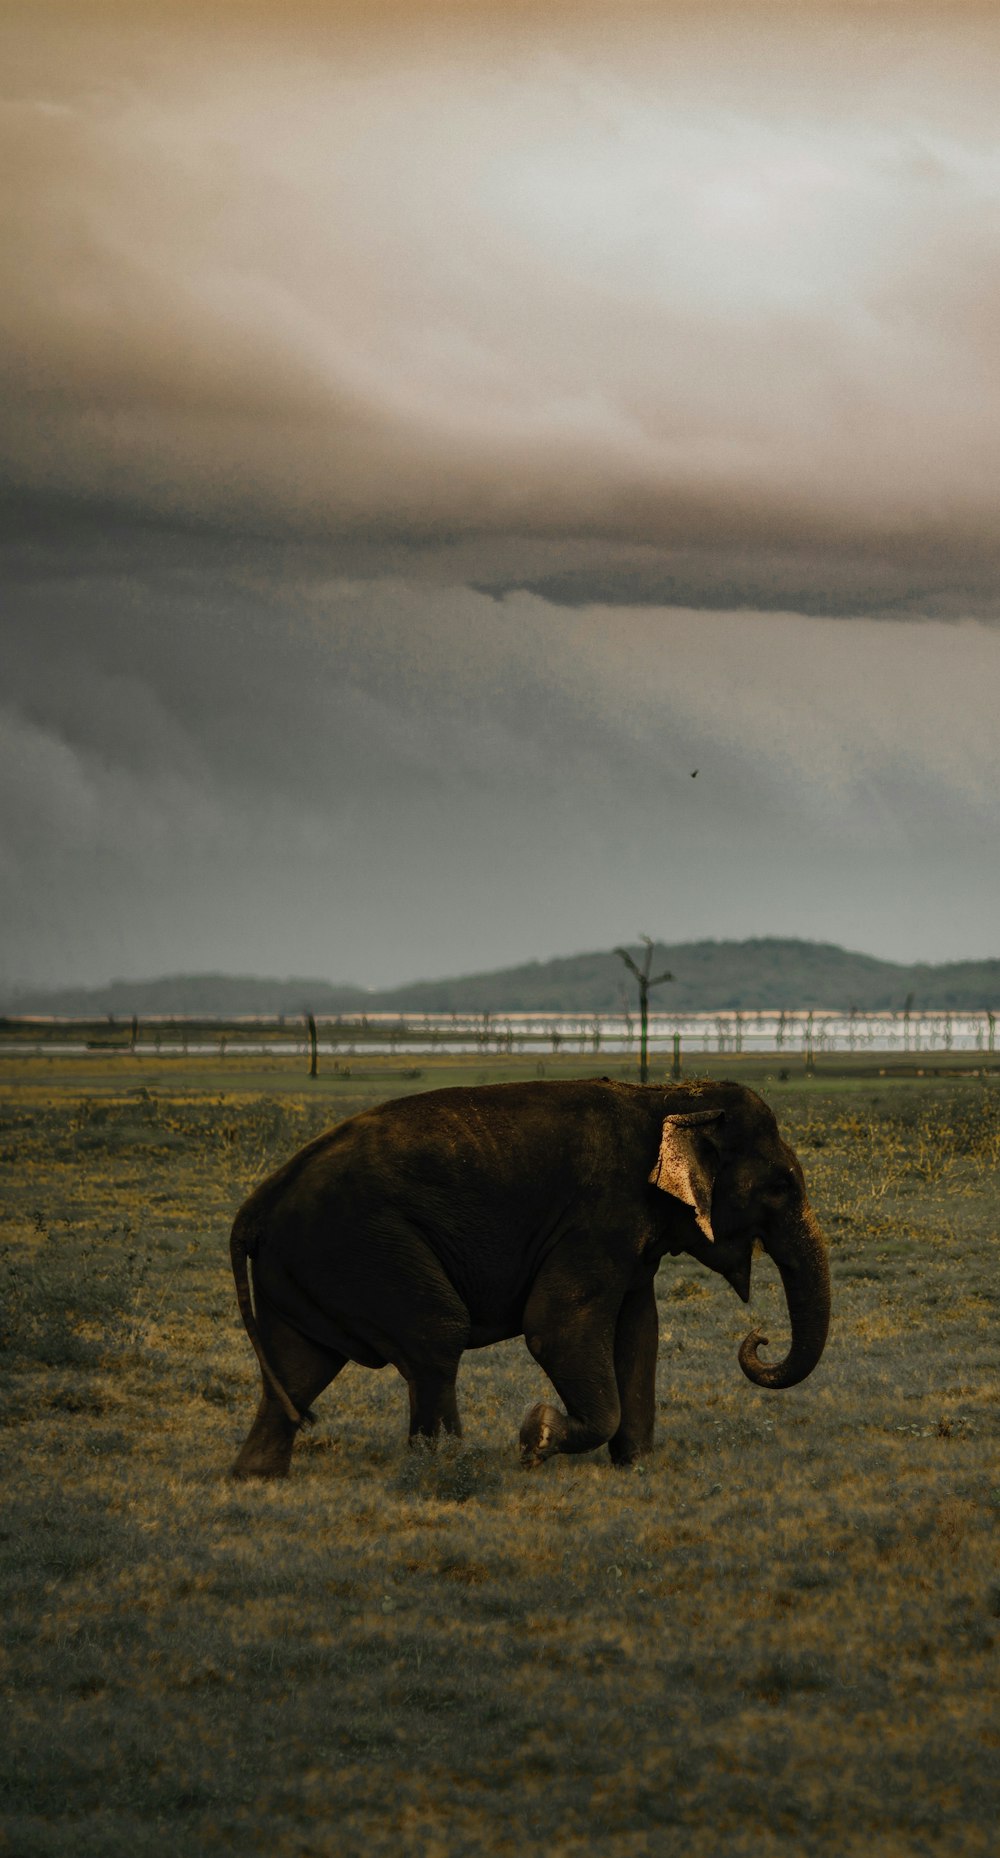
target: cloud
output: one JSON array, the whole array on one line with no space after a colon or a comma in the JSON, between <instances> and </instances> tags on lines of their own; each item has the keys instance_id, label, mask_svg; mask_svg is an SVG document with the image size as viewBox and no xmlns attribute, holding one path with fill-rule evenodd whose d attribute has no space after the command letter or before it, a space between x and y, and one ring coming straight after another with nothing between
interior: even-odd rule
<instances>
[{"instance_id":1,"label":"cloud","mask_svg":"<svg viewBox=\"0 0 1000 1858\"><path fill-rule=\"evenodd\" d=\"M375 984L612 942L643 927L670 936L798 932L917 957L986 948L997 880L983 849L992 842L998 768L994 714L1000 634L977 623L810 621L791 615L559 608L523 592L498 600L467 588L314 577L263 589L186 585L181 565L155 583L76 582L57 604L28 596L12 621L0 846L6 881L5 962L10 978L206 967L320 973ZM958 922L952 898L958 873L966 906Z\"/></svg>"},{"instance_id":2,"label":"cloud","mask_svg":"<svg viewBox=\"0 0 1000 1858\"><path fill-rule=\"evenodd\" d=\"M532 585L554 599L994 614L999 590L995 511L1000 479L1000 338L989 310L1000 263L1000 189L989 82L996 22L909 32L903 14L860 36L842 11L816 19L788 8L757 16L645 12L612 40L590 21L570 32L558 9L530 9L501 54L490 31L408 31L316 33L314 14L224 40L224 63L205 61L204 27L176 13L163 26L52 35L12 26L12 88L2 115L10 242L1 320L8 375L2 468L7 485L145 521L192 524L242 536L311 538L338 551L340 571L386 572L386 550L435 557L461 543L468 579L500 589ZM539 574L522 558L545 547L550 565Z\"/></svg>"}]
</instances>

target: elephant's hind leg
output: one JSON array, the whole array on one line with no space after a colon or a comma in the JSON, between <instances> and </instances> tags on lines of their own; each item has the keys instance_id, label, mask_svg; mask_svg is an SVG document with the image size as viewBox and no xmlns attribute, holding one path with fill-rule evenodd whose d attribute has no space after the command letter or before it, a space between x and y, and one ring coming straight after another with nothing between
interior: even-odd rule
<instances>
[{"instance_id":1,"label":"elephant's hind leg","mask_svg":"<svg viewBox=\"0 0 1000 1858\"><path fill-rule=\"evenodd\" d=\"M308 1341L280 1318L258 1306L258 1320L267 1357L278 1379L299 1411L303 1413L343 1368L348 1357ZM239 1478L287 1476L298 1426L288 1418L268 1380L262 1375L262 1396L251 1430L233 1466L232 1475Z\"/></svg>"},{"instance_id":2,"label":"elephant's hind leg","mask_svg":"<svg viewBox=\"0 0 1000 1858\"><path fill-rule=\"evenodd\" d=\"M409 1434L411 1442L434 1439L442 1429L455 1436L462 1435L456 1399L456 1373L470 1333L470 1313L423 1237L405 1218L385 1216L378 1226L367 1230L369 1273L363 1297L354 1304L354 1323L386 1360L391 1361L406 1382L409 1394Z\"/></svg>"},{"instance_id":3,"label":"elephant's hind leg","mask_svg":"<svg viewBox=\"0 0 1000 1858\"><path fill-rule=\"evenodd\" d=\"M461 1437L462 1428L457 1405L455 1373L422 1371L412 1371L408 1381L410 1412L409 1434L411 1443L423 1439L432 1440L441 1429L452 1436Z\"/></svg>"}]
</instances>

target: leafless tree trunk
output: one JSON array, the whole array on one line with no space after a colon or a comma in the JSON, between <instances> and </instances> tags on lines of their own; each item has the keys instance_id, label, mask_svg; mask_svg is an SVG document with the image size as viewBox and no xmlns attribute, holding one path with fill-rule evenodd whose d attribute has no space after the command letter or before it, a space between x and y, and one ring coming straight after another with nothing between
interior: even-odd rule
<instances>
[{"instance_id":1,"label":"leafless tree trunk","mask_svg":"<svg viewBox=\"0 0 1000 1858\"><path fill-rule=\"evenodd\" d=\"M654 944L650 937L643 935L639 939L647 945L642 969L638 967L627 950L618 946L614 951L621 957L638 981L640 1002L640 1082L644 1084L648 1078L648 997L650 988L675 978L668 970L655 977L649 976Z\"/></svg>"},{"instance_id":2,"label":"leafless tree trunk","mask_svg":"<svg viewBox=\"0 0 1000 1858\"><path fill-rule=\"evenodd\" d=\"M318 1074L318 1055L316 1021L313 1014L310 1010L306 1015L310 1044L310 1069L309 1076L315 1078Z\"/></svg>"}]
</instances>

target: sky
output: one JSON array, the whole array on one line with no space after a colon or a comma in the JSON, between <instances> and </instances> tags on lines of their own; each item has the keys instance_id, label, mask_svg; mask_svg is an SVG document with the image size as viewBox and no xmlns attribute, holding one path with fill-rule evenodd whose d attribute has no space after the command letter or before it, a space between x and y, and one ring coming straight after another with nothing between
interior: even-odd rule
<instances>
[{"instance_id":1,"label":"sky","mask_svg":"<svg viewBox=\"0 0 1000 1858\"><path fill-rule=\"evenodd\" d=\"M432 5L76 4L26 0L0 8L2 670L0 674L0 985L54 985L197 971L313 976L377 987L654 938L805 936L904 961L996 956L1000 915L1000 159L995 90L1000 31L996 8L880 0L808 5Z\"/></svg>"}]
</instances>

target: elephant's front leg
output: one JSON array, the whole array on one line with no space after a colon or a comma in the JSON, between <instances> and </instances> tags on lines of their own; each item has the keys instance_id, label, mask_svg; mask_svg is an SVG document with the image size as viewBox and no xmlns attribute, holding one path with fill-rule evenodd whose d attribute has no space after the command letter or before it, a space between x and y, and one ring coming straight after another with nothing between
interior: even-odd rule
<instances>
[{"instance_id":1,"label":"elephant's front leg","mask_svg":"<svg viewBox=\"0 0 1000 1858\"><path fill-rule=\"evenodd\" d=\"M659 1333L659 1322L654 1285L651 1281L628 1293L622 1303L615 1332L614 1362L621 1412L619 1428L609 1442L610 1455L615 1465L626 1465L649 1453L652 1447L655 1421L656 1373Z\"/></svg>"},{"instance_id":2,"label":"elephant's front leg","mask_svg":"<svg viewBox=\"0 0 1000 1858\"><path fill-rule=\"evenodd\" d=\"M556 1453L580 1453L590 1451L611 1439L618 1432L621 1414L614 1364L615 1306L604 1300L567 1315L566 1300L556 1279L549 1278L545 1284L536 1283L525 1311L525 1338L529 1349L549 1377L565 1405L565 1413L545 1402L537 1402L526 1414L520 1430L521 1461L526 1467L534 1466Z\"/></svg>"}]
</instances>

